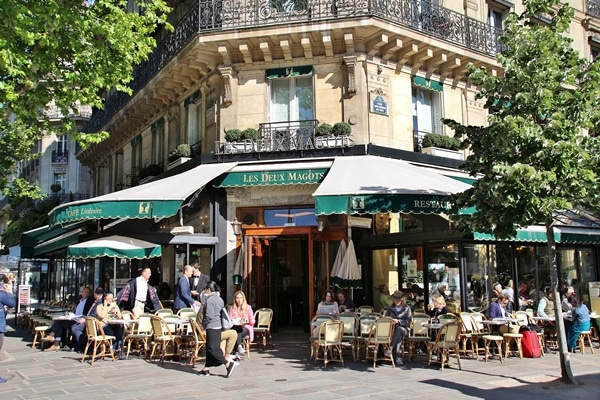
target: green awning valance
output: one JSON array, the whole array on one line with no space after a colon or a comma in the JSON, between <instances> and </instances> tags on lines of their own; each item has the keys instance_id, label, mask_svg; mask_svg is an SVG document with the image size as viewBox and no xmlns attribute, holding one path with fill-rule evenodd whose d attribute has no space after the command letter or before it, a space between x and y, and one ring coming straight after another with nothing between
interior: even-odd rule
<instances>
[{"instance_id":1,"label":"green awning valance","mask_svg":"<svg viewBox=\"0 0 600 400\"><path fill-rule=\"evenodd\" d=\"M215 181L215 187L233 187L256 186L294 185L303 184L313 184L320 183L328 170L327 168L319 168L315 169L305 169L281 170L259 171L237 172L231 172Z\"/></svg>"},{"instance_id":2,"label":"green awning valance","mask_svg":"<svg viewBox=\"0 0 600 400\"><path fill-rule=\"evenodd\" d=\"M366 194L364 195L353 195L315 196L315 208L318 214L345 214L349 212L351 214L362 214L366 213L370 214L394 212L421 214L436 214L447 213L450 207L448 196L414 195L404 194L400 195L396 194Z\"/></svg>"},{"instance_id":3,"label":"green awning valance","mask_svg":"<svg viewBox=\"0 0 600 400\"><path fill-rule=\"evenodd\" d=\"M145 184L89 199L67 203L54 208L49 214L50 226L67 222L86 220L127 218L131 219L166 218L176 214L185 199L204 188L210 182L217 177L233 168L238 163L222 163L218 164L206 164L197 166L179 174L149 182Z\"/></svg>"},{"instance_id":4,"label":"green awning valance","mask_svg":"<svg viewBox=\"0 0 600 400\"><path fill-rule=\"evenodd\" d=\"M437 81L418 76L414 76L413 79L413 84L417 86L423 87L427 89L439 92L443 92L443 85Z\"/></svg>"},{"instance_id":5,"label":"green awning valance","mask_svg":"<svg viewBox=\"0 0 600 400\"><path fill-rule=\"evenodd\" d=\"M600 229L560 226L554 227L554 238L557 244L600 244ZM497 239L493 234L476 232L472 235L475 240L492 241L527 242L547 243L546 228L543 226L532 226L522 229L518 229L516 235L507 239Z\"/></svg>"}]
</instances>

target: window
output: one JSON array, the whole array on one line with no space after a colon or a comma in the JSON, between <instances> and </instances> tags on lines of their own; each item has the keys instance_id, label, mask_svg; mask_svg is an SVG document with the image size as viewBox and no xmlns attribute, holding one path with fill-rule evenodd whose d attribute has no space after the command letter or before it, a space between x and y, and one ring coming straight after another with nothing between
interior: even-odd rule
<instances>
[{"instance_id":1,"label":"window","mask_svg":"<svg viewBox=\"0 0 600 400\"><path fill-rule=\"evenodd\" d=\"M159 165L163 164L164 146L164 126L163 119L161 119L152 125L152 164Z\"/></svg>"},{"instance_id":2,"label":"window","mask_svg":"<svg viewBox=\"0 0 600 400\"><path fill-rule=\"evenodd\" d=\"M121 152L115 154L115 190L121 190L125 188L124 175L124 170L123 153Z\"/></svg>"},{"instance_id":3,"label":"window","mask_svg":"<svg viewBox=\"0 0 600 400\"><path fill-rule=\"evenodd\" d=\"M60 185L61 189L61 190L58 192L63 194L65 193L66 185L66 174L64 173L54 173L53 176L53 184Z\"/></svg>"},{"instance_id":4,"label":"window","mask_svg":"<svg viewBox=\"0 0 600 400\"><path fill-rule=\"evenodd\" d=\"M202 136L202 103L199 90L185 100L184 105L186 109L186 143L190 145L194 149L200 149L200 144Z\"/></svg>"},{"instance_id":5,"label":"window","mask_svg":"<svg viewBox=\"0 0 600 400\"><path fill-rule=\"evenodd\" d=\"M442 116L441 107L441 94L440 92L419 87L413 86L412 96L413 110L413 129L416 135L421 137L428 133L437 133L442 134L442 125L441 120Z\"/></svg>"},{"instance_id":6,"label":"window","mask_svg":"<svg viewBox=\"0 0 600 400\"><path fill-rule=\"evenodd\" d=\"M592 62L597 61L600 56L600 39L593 36L590 36L588 40L589 41L590 49L590 60L588 61Z\"/></svg>"},{"instance_id":7,"label":"window","mask_svg":"<svg viewBox=\"0 0 600 400\"><path fill-rule=\"evenodd\" d=\"M314 119L314 92L312 72L312 67L292 67L267 70L267 77L269 81L269 122L304 121Z\"/></svg>"},{"instance_id":8,"label":"window","mask_svg":"<svg viewBox=\"0 0 600 400\"><path fill-rule=\"evenodd\" d=\"M137 185L137 176L139 171L142 167L142 144L141 135L137 135L132 141L131 171L132 183L131 181L132 186Z\"/></svg>"}]
</instances>

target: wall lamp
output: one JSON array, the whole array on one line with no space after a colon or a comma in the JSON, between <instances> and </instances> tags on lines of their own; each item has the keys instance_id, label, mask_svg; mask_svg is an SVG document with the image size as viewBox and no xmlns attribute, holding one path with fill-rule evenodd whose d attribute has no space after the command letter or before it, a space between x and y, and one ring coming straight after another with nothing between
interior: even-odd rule
<instances>
[{"instance_id":1,"label":"wall lamp","mask_svg":"<svg viewBox=\"0 0 600 400\"><path fill-rule=\"evenodd\" d=\"M238 221L237 216L234 221L230 223L236 236L240 236L242 233L242 222Z\"/></svg>"},{"instance_id":2,"label":"wall lamp","mask_svg":"<svg viewBox=\"0 0 600 400\"><path fill-rule=\"evenodd\" d=\"M325 226L325 218L323 215L319 215L317 218L317 227L319 232L321 232L324 230Z\"/></svg>"}]
</instances>

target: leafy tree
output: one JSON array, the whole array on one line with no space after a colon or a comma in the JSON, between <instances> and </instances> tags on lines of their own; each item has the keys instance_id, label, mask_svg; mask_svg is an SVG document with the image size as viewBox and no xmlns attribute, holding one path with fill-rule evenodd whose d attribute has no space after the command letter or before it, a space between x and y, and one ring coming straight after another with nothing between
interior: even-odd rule
<instances>
[{"instance_id":1,"label":"leafy tree","mask_svg":"<svg viewBox=\"0 0 600 400\"><path fill-rule=\"evenodd\" d=\"M169 9L164 0L136 0L141 12L127 12L127 1L119 0L48 1L4 0L0 5L0 190L6 195L17 196L40 197L40 191L19 179L13 184L11 177L17 163L36 156L31 154L31 150L44 133L53 131L59 134L70 132L83 148L107 138L107 133L87 134L72 132L73 124L68 114L77 114L79 105L103 108L101 93L114 89L131 93L127 85L132 76L133 68L146 58L156 45L153 33L161 26L172 29L166 20ZM51 123L49 115L39 113L50 106L59 111L62 117L59 124Z\"/></svg>"},{"instance_id":2,"label":"leafy tree","mask_svg":"<svg viewBox=\"0 0 600 400\"><path fill-rule=\"evenodd\" d=\"M598 207L599 199L598 139L585 133L587 129L593 132L598 125L600 105L600 63L587 61L571 47L571 40L564 35L574 14L568 5L559 5L559 0L524 0L525 12L520 15L512 14L508 18L504 35L501 39L504 48L497 58L505 70L501 76L493 76L483 68L469 67L469 77L479 87L478 98L487 99L485 107L495 111L489 115L489 126L465 126L453 120L443 120L463 140L462 147L472 151L462 168L478 179L470 189L453 197L455 218L468 229L492 233L499 238L506 238L515 234L517 228L537 224L546 225L552 284L554 294L562 377L564 381L575 383L571 368L559 298L555 242L553 232L553 211L558 210ZM552 19L549 25L538 24L536 16L545 15ZM476 212L468 215L459 215L458 210L476 206Z\"/></svg>"}]
</instances>

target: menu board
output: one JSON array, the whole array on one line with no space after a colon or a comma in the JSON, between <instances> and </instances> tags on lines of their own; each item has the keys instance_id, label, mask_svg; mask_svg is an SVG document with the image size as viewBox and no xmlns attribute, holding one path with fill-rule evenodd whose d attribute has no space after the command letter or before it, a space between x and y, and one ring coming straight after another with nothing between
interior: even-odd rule
<instances>
[{"instance_id":1,"label":"menu board","mask_svg":"<svg viewBox=\"0 0 600 400\"><path fill-rule=\"evenodd\" d=\"M18 288L18 297L17 314L21 314L20 313L22 309L24 310L27 309L30 305L31 297L30 299L31 290L31 286L29 285L19 285Z\"/></svg>"}]
</instances>

